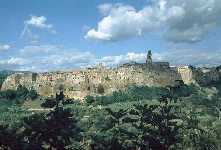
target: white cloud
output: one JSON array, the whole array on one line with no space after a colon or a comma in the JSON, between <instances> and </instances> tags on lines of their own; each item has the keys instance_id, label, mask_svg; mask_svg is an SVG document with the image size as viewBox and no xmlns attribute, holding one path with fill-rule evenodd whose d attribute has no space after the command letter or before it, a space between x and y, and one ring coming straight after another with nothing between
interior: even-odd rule
<instances>
[{"instance_id":1,"label":"white cloud","mask_svg":"<svg viewBox=\"0 0 221 150\"><path fill-rule=\"evenodd\" d=\"M93 66L97 64L102 63L106 66L113 67L124 63L133 62L144 63L146 58L146 53L136 53L132 51L125 54L113 56L104 56L100 58L96 57L95 55L88 51L84 51L75 49L67 49L62 46L58 45L41 45L37 46L29 45L20 50L21 51L17 54L8 58L2 59L0 61L0 70L4 69L8 69L28 71L35 71L42 72L46 71L67 70L72 70L76 68L84 68L89 66ZM179 50L170 50L165 52L157 53L153 53L153 61L168 61L172 65L185 65L190 64L198 66L215 66L221 64L221 50L213 51L211 52L207 50L187 49L183 49Z\"/></svg>"},{"instance_id":2,"label":"white cloud","mask_svg":"<svg viewBox=\"0 0 221 150\"><path fill-rule=\"evenodd\" d=\"M45 71L66 70L70 70L75 68L79 68L81 66L86 66L86 65L91 63L94 59L94 55L87 51L82 51L74 49L66 49L62 46L58 45L28 45L21 49L20 49L19 53L16 57L17 59L10 59L3 61L6 66L14 64L16 67L15 71L16 70L31 71L38 71L40 72Z\"/></svg>"},{"instance_id":3,"label":"white cloud","mask_svg":"<svg viewBox=\"0 0 221 150\"><path fill-rule=\"evenodd\" d=\"M31 43L38 43L39 39L39 36L36 34L34 34L32 29L34 28L42 30L46 30L52 34L56 34L57 33L52 24L47 23L47 18L44 16L30 16L30 19L29 20L25 20L24 23L24 28L21 33L20 36L20 38L26 37L27 39L31 41Z\"/></svg>"},{"instance_id":4,"label":"white cloud","mask_svg":"<svg viewBox=\"0 0 221 150\"><path fill-rule=\"evenodd\" d=\"M145 53L140 53L128 52L128 53L124 55L112 56L105 56L100 59L95 60L95 63L102 63L107 66L113 66L129 62L141 62L145 61L146 55Z\"/></svg>"},{"instance_id":5,"label":"white cloud","mask_svg":"<svg viewBox=\"0 0 221 150\"><path fill-rule=\"evenodd\" d=\"M174 42L197 42L203 39L206 34L213 29L221 25L221 0L179 0L181 1L173 0L153 0L151 4L147 6L140 10L137 10L133 7L128 5L116 4L115 5L107 4L101 5L98 7L100 12L105 15L98 23L97 28L91 28L86 34L85 38L104 41L113 41L122 40L135 37L140 36L156 31L164 31L162 33L167 40Z\"/></svg>"},{"instance_id":6,"label":"white cloud","mask_svg":"<svg viewBox=\"0 0 221 150\"><path fill-rule=\"evenodd\" d=\"M6 44L1 45L0 43L0 51L4 51L10 49L12 47L10 45Z\"/></svg>"},{"instance_id":7,"label":"white cloud","mask_svg":"<svg viewBox=\"0 0 221 150\"><path fill-rule=\"evenodd\" d=\"M45 16L31 16L31 18L30 19L25 21L24 23L29 26L33 26L33 27L45 29L44 28L50 29L54 27L53 26L52 24L48 24L46 23L47 19Z\"/></svg>"}]
</instances>

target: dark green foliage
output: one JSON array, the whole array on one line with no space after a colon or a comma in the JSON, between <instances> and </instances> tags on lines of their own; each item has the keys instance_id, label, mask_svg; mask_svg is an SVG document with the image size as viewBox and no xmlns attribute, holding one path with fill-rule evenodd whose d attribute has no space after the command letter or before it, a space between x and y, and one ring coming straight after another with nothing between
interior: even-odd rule
<instances>
[{"instance_id":1,"label":"dark green foliage","mask_svg":"<svg viewBox=\"0 0 221 150\"><path fill-rule=\"evenodd\" d=\"M4 91L0 92L0 95L1 99L13 100L16 99L16 91L14 90L9 89L9 90Z\"/></svg>"},{"instance_id":2,"label":"dark green foliage","mask_svg":"<svg viewBox=\"0 0 221 150\"><path fill-rule=\"evenodd\" d=\"M187 97L191 95L192 93L196 92L195 86L192 85L188 86L183 83L184 82L178 81L176 86L164 87L151 87L145 86L137 87L135 86L131 87L125 91L120 90L118 91L113 92L113 94L109 96L97 96L93 98L90 96L86 97L85 101L89 104L98 105L105 105L122 102L138 101L145 100L149 100L158 99L163 96L172 97L177 101L179 97Z\"/></svg>"},{"instance_id":3,"label":"dark green foliage","mask_svg":"<svg viewBox=\"0 0 221 150\"><path fill-rule=\"evenodd\" d=\"M38 95L36 91L37 90L31 89L28 94L28 97L32 100L33 100L37 99Z\"/></svg>"},{"instance_id":4,"label":"dark green foliage","mask_svg":"<svg viewBox=\"0 0 221 150\"><path fill-rule=\"evenodd\" d=\"M46 115L40 114L36 114L30 117L26 118L24 118L24 128L23 135L26 149L67 149L71 145L73 141L80 141L81 137L80 132L81 131L77 124L77 120L74 119L69 109L63 109L62 107L58 107L53 111Z\"/></svg>"},{"instance_id":5,"label":"dark green foliage","mask_svg":"<svg viewBox=\"0 0 221 150\"><path fill-rule=\"evenodd\" d=\"M97 92L100 94L103 94L104 93L104 89L103 85L99 84L97 88Z\"/></svg>"},{"instance_id":6,"label":"dark green foliage","mask_svg":"<svg viewBox=\"0 0 221 150\"><path fill-rule=\"evenodd\" d=\"M0 149L17 150L21 149L21 142L19 141L19 137L17 133L17 130L15 129L11 129L6 125L0 125Z\"/></svg>"},{"instance_id":7,"label":"dark green foliage","mask_svg":"<svg viewBox=\"0 0 221 150\"><path fill-rule=\"evenodd\" d=\"M58 108L60 103L64 104L64 100L65 94L64 96L63 91L60 91L59 95L57 92L56 95L55 99L53 98L49 98L45 99L45 102L41 104L42 107L47 108L52 108L56 106L56 108Z\"/></svg>"},{"instance_id":8,"label":"dark green foliage","mask_svg":"<svg viewBox=\"0 0 221 150\"><path fill-rule=\"evenodd\" d=\"M41 105L41 107L46 108L51 108L55 107L57 103L55 99L45 99L45 103L44 101Z\"/></svg>"},{"instance_id":9,"label":"dark green foliage","mask_svg":"<svg viewBox=\"0 0 221 150\"><path fill-rule=\"evenodd\" d=\"M178 147L181 142L181 136L180 131L182 126L178 124L181 119L178 106L174 105L169 105L168 99L164 99L161 104L154 105L150 105L144 104L135 105L129 110L121 109L118 111L114 111L109 108L105 108L108 113L106 117L106 122L101 126L97 130L96 135L92 135L91 149L124 149L139 149L143 150L148 149L159 150L167 150L170 148L174 148Z\"/></svg>"},{"instance_id":10,"label":"dark green foliage","mask_svg":"<svg viewBox=\"0 0 221 150\"><path fill-rule=\"evenodd\" d=\"M218 95L221 96L221 78L220 80L212 82L206 86L211 88L212 87L216 87L218 91Z\"/></svg>"},{"instance_id":11,"label":"dark green foliage","mask_svg":"<svg viewBox=\"0 0 221 150\"><path fill-rule=\"evenodd\" d=\"M56 95L56 99L55 97L56 103L56 107L58 107L60 105L58 104L62 102L63 104L65 96L62 90L61 90L59 94L57 92Z\"/></svg>"},{"instance_id":12,"label":"dark green foliage","mask_svg":"<svg viewBox=\"0 0 221 150\"><path fill-rule=\"evenodd\" d=\"M122 109L116 112L108 108L106 110L108 114L107 115L103 121L99 123L98 122L95 124L96 130L96 134L92 133L90 137L91 137L92 140L90 144L90 149L95 150L111 150L115 149L119 150L135 148L135 144L134 146L129 140L130 139L129 135L129 132L126 130L125 125L122 121L123 121L123 119L127 113L127 111Z\"/></svg>"},{"instance_id":13,"label":"dark green foliage","mask_svg":"<svg viewBox=\"0 0 221 150\"><path fill-rule=\"evenodd\" d=\"M195 111L190 111L190 112L186 114L183 116L184 118L185 123L181 131L182 133L182 148L185 149L194 149L199 150L203 149L208 150L218 150L219 148L217 140L215 139L217 132L216 134L213 128L211 128L207 127L207 129L203 128L201 124L199 119L197 117L200 115Z\"/></svg>"},{"instance_id":14,"label":"dark green foliage","mask_svg":"<svg viewBox=\"0 0 221 150\"><path fill-rule=\"evenodd\" d=\"M182 81L177 81L177 85L163 88L157 87L131 87L127 90L114 92L111 96L87 97L85 100L88 105L83 105L79 103L64 105L68 110L61 108L61 103L65 104L63 92L56 95L56 99L47 100L53 103L51 106L54 110L48 114L44 113L37 113L33 115L29 114L17 124L16 129L19 127L19 130L13 130L6 128L1 129L0 133L4 133L10 140L12 133L16 137L14 142L9 145L10 141L2 140L1 142L8 146L20 144L16 148L23 149L80 149L103 150L163 150L172 149L213 150L218 150L221 146L220 144L221 140L221 122L218 117L220 115L216 109L221 108L220 97L217 93L211 94L210 90L194 85L185 85ZM19 114L18 110L9 111L10 104L0 109L3 114L0 118L7 123L11 123L12 118L22 119L20 117L15 117L11 114ZM26 93L24 88L20 93ZM82 130L78 129L80 125ZM215 85L211 85L211 89Z\"/></svg>"},{"instance_id":15,"label":"dark green foliage","mask_svg":"<svg viewBox=\"0 0 221 150\"><path fill-rule=\"evenodd\" d=\"M145 108L146 114L142 112L144 116L140 116L138 111L139 116L133 116L133 117L126 115L125 111L121 110L117 112L109 111L108 123L102 129L98 130L97 134L92 136L91 150L92 149L149 149L168 149L172 145L176 145L179 141L178 130L178 126L174 123L166 124L166 119L155 114L150 109ZM139 111L144 110L139 107Z\"/></svg>"},{"instance_id":16,"label":"dark green foliage","mask_svg":"<svg viewBox=\"0 0 221 150\"><path fill-rule=\"evenodd\" d=\"M62 104L65 105L78 103L79 101L72 99L65 99L63 102L62 100Z\"/></svg>"},{"instance_id":17,"label":"dark green foliage","mask_svg":"<svg viewBox=\"0 0 221 150\"><path fill-rule=\"evenodd\" d=\"M183 89L180 87L170 87L167 94L163 93L159 104L150 105L144 104L137 104L127 110L125 109L115 110L108 108L105 109L107 112L100 123L98 122L94 125L95 131L91 133L90 137L92 140L90 144L90 148L95 150L112 149L118 149L122 150L127 149L138 149L142 150L146 149L157 150L180 149L184 148L185 149L218 149L218 144L215 139L216 133L211 130L209 132L203 128L199 126L200 122L198 118L192 116L194 112L185 112L184 106L179 102L174 100L174 99L187 96L192 93L188 93L189 87L181 84L182 86ZM180 91L178 90L187 90L183 92L176 93Z\"/></svg>"},{"instance_id":18,"label":"dark green foliage","mask_svg":"<svg viewBox=\"0 0 221 150\"><path fill-rule=\"evenodd\" d=\"M26 150L33 149L37 150L46 149L57 149L61 150L66 149L81 149L81 144L79 143L82 137L81 133L81 129L79 128L77 119L75 119L70 109L65 109L56 104L56 108L52 111L46 114L44 113L39 113L23 118L21 124L17 126L18 127L12 130L7 127L0 126L0 149L22 149Z\"/></svg>"},{"instance_id":19,"label":"dark green foliage","mask_svg":"<svg viewBox=\"0 0 221 150\"><path fill-rule=\"evenodd\" d=\"M90 105L91 104L95 102L94 97L93 96L89 96L89 95L85 97L85 102Z\"/></svg>"},{"instance_id":20,"label":"dark green foliage","mask_svg":"<svg viewBox=\"0 0 221 150\"><path fill-rule=\"evenodd\" d=\"M25 87L21 85L20 84L17 88L16 93L16 98L17 102L22 103L27 99L29 92L29 90Z\"/></svg>"},{"instance_id":21,"label":"dark green foliage","mask_svg":"<svg viewBox=\"0 0 221 150\"><path fill-rule=\"evenodd\" d=\"M9 89L5 91L0 91L0 99L6 99L11 101L15 101L14 102L19 104L23 104L23 103L27 98L31 98L33 100L37 98L38 97L37 92L33 89L32 89L29 91L25 86L19 85L18 86L16 90Z\"/></svg>"}]
</instances>

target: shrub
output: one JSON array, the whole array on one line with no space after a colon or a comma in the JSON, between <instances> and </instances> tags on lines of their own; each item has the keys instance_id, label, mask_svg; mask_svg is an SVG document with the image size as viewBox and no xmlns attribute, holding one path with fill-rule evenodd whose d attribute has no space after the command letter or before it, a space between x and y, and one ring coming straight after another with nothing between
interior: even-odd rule
<instances>
[{"instance_id":1,"label":"shrub","mask_svg":"<svg viewBox=\"0 0 221 150\"><path fill-rule=\"evenodd\" d=\"M11 100L15 99L17 94L16 95L16 91L10 89L4 92L3 93L4 97L9 100Z\"/></svg>"},{"instance_id":2,"label":"shrub","mask_svg":"<svg viewBox=\"0 0 221 150\"><path fill-rule=\"evenodd\" d=\"M56 100L52 99L46 99L44 103L41 104L41 107L47 108L51 108L55 107L56 103L57 105Z\"/></svg>"},{"instance_id":3,"label":"shrub","mask_svg":"<svg viewBox=\"0 0 221 150\"><path fill-rule=\"evenodd\" d=\"M99 84L97 90L97 91L99 94L103 94L104 93L104 89L103 85Z\"/></svg>"},{"instance_id":4,"label":"shrub","mask_svg":"<svg viewBox=\"0 0 221 150\"><path fill-rule=\"evenodd\" d=\"M28 94L28 98L29 97L33 100L37 98L38 96L37 92L35 91L37 90L31 89Z\"/></svg>"},{"instance_id":5,"label":"shrub","mask_svg":"<svg viewBox=\"0 0 221 150\"><path fill-rule=\"evenodd\" d=\"M93 96L89 96L89 95L85 97L85 102L90 105L91 104L95 102L95 100Z\"/></svg>"}]
</instances>

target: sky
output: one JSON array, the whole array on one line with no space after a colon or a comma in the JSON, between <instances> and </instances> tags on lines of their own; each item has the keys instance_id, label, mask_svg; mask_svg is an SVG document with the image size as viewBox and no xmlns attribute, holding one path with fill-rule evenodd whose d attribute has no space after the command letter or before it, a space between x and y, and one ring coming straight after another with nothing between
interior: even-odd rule
<instances>
[{"instance_id":1,"label":"sky","mask_svg":"<svg viewBox=\"0 0 221 150\"><path fill-rule=\"evenodd\" d=\"M0 70L8 70L31 71L40 72L62 70L71 70L88 67L101 63L106 66L116 66L123 63L132 62L145 62L146 54L150 48L152 51L154 61L169 61L171 65L217 66L221 64L221 0L117 0L35 0L0 0Z\"/></svg>"}]
</instances>

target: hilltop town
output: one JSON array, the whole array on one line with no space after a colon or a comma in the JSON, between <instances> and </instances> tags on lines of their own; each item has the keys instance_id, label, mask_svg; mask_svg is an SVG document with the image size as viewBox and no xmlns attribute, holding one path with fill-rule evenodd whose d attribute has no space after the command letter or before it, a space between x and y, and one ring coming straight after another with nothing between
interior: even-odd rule
<instances>
[{"instance_id":1,"label":"hilltop town","mask_svg":"<svg viewBox=\"0 0 221 150\"><path fill-rule=\"evenodd\" d=\"M146 62L142 63L127 63L115 68L109 68L105 67L101 64L99 64L93 68L89 68L76 71L62 72L31 73L30 72L22 73L15 73L9 76L4 82L1 88L1 92L8 89L16 89L18 85L22 85L30 89L36 90L39 95L47 97L53 97L58 90L61 89L65 92L64 93L67 98L78 99L82 100L85 96L90 95L100 95L111 94L113 91L125 89L131 86L163 86L174 85L177 80L182 80L186 84L207 84L213 81L218 81L221 77L221 67L205 68L195 68L191 66L171 67L170 66L169 62L152 62L152 54L149 50L147 54Z\"/></svg>"}]
</instances>

